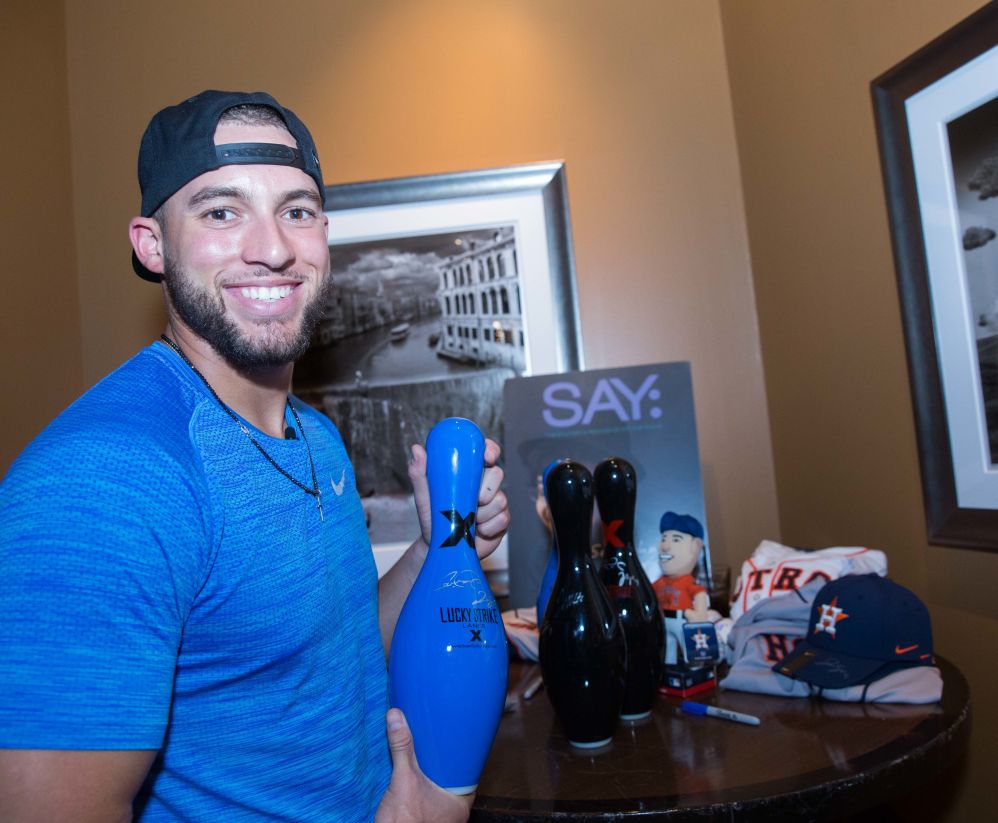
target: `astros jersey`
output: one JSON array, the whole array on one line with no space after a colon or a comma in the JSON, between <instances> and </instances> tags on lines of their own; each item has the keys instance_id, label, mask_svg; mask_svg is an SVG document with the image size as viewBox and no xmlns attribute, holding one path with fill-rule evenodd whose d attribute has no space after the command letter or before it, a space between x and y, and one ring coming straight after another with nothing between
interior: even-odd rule
<instances>
[{"instance_id":1,"label":"astros jersey","mask_svg":"<svg viewBox=\"0 0 998 823\"><path fill-rule=\"evenodd\" d=\"M939 701L942 693L942 677L937 667L919 666L895 671L866 685L823 689L773 671L773 665L781 661L810 630L811 603L825 584L824 579L817 579L798 590L764 599L738 619L731 630L728 641L732 648L729 674L720 684L722 688L792 697L820 696L827 699L843 702L863 702L924 704Z\"/></svg>"},{"instance_id":2,"label":"astros jersey","mask_svg":"<svg viewBox=\"0 0 998 823\"><path fill-rule=\"evenodd\" d=\"M755 605L768 598L788 593L801 588L814 581L824 584L847 574L875 573L884 576L888 573L886 557L882 551L859 547L838 547L809 551L796 549L766 540L760 544L742 566L731 604L731 619L736 620Z\"/></svg>"}]
</instances>

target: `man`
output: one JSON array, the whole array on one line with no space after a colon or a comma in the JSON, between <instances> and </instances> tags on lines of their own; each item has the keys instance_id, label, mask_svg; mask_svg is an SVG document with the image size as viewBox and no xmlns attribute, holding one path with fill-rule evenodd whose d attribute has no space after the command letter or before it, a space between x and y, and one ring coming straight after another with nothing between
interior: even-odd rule
<instances>
[{"instance_id":1,"label":"man","mask_svg":"<svg viewBox=\"0 0 998 823\"><path fill-rule=\"evenodd\" d=\"M293 361L304 352L330 282L322 177L312 138L297 117L266 94L206 92L154 116L143 138L138 162L143 211L128 226L138 275L163 284L167 321L165 336L112 373L64 412L13 465L0 492L0 649L0 817L5 821L128 821L191 820L295 820L457 821L467 819L471 798L456 798L433 785L418 769L404 716L388 711L385 657L397 616L428 549L429 517L424 450L414 445L409 466L422 533L391 571L378 582L351 466L332 422L289 396ZM495 548L509 523L496 444L489 442L477 517L477 549L484 556Z\"/></svg>"}]
</instances>

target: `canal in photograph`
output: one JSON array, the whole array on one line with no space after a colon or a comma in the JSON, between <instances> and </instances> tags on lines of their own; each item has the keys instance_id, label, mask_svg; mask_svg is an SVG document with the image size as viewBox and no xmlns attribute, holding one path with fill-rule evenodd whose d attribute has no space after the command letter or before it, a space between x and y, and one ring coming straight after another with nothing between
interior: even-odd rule
<instances>
[{"instance_id":1,"label":"canal in photograph","mask_svg":"<svg viewBox=\"0 0 998 823\"><path fill-rule=\"evenodd\" d=\"M477 367L436 356L436 344L431 344L431 336L440 333L440 318L436 317L411 323L408 335L400 341L391 340L391 328L400 324L387 325L342 339L333 345L322 349L311 349L297 362L294 374L296 387L314 387L355 386L358 381L357 371L361 372L359 379L370 386L419 382L475 372Z\"/></svg>"}]
</instances>

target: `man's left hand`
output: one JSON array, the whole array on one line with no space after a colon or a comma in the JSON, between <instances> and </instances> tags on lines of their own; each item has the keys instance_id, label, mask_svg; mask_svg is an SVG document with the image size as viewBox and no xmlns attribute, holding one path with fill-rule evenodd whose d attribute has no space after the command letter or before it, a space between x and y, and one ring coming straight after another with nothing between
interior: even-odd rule
<instances>
[{"instance_id":1,"label":"man's left hand","mask_svg":"<svg viewBox=\"0 0 998 823\"><path fill-rule=\"evenodd\" d=\"M485 468L480 486L476 516L476 549L479 559L484 559L496 549L504 536L510 520L507 496L500 489L504 474L502 468L497 464L501 451L499 445L491 439L486 439L484 459ZM424 447L415 443L412 447L408 471L413 490L423 540L429 547L431 526L431 514L428 484L426 474L426 453Z\"/></svg>"}]
</instances>

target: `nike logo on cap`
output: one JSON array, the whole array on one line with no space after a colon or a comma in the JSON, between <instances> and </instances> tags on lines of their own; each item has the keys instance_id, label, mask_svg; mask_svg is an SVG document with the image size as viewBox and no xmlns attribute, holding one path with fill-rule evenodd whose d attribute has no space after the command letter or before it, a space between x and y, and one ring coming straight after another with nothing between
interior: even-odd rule
<instances>
[{"instance_id":1,"label":"nike logo on cap","mask_svg":"<svg viewBox=\"0 0 998 823\"><path fill-rule=\"evenodd\" d=\"M914 645L903 647L903 648L896 644L895 650L895 654L902 655L913 650L918 648L920 644L914 644Z\"/></svg>"}]
</instances>

